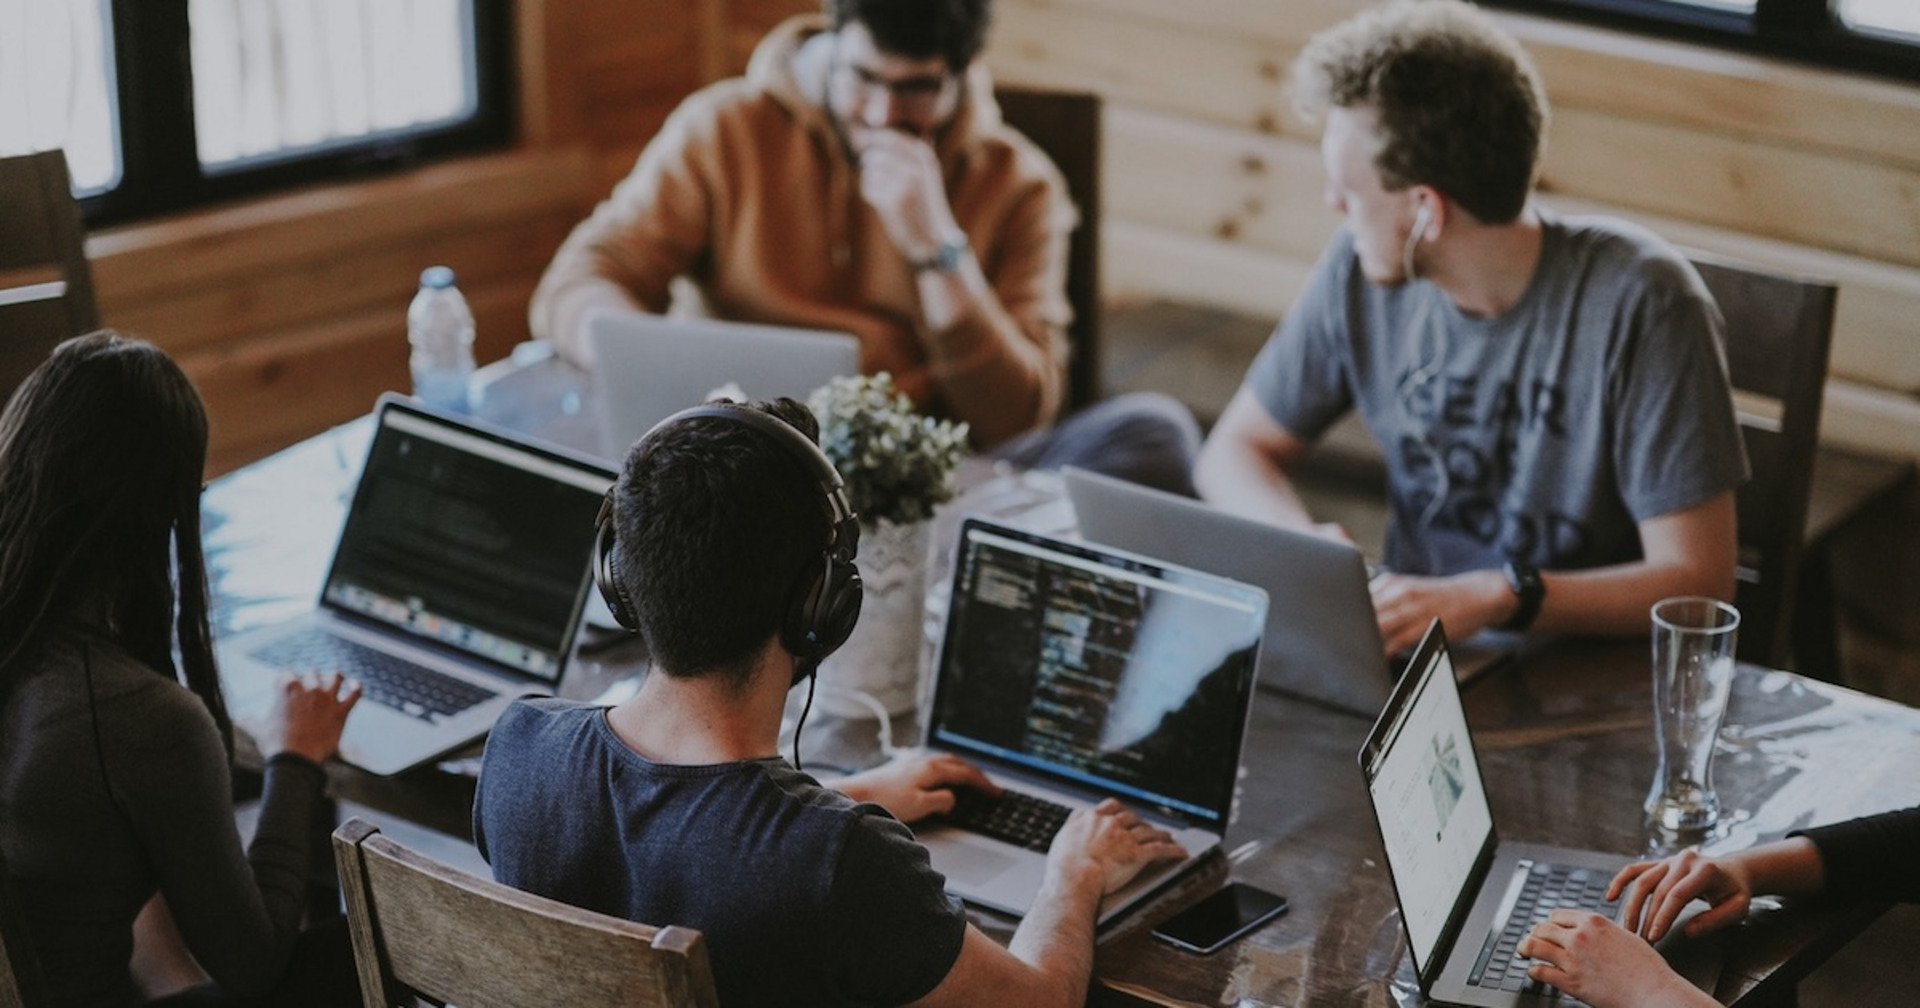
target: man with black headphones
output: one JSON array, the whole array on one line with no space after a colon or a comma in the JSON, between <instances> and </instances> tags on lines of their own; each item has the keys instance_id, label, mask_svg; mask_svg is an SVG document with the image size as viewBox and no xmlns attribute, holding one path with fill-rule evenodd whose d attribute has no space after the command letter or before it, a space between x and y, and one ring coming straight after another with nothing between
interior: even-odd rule
<instances>
[{"instance_id":1,"label":"man with black headphones","mask_svg":"<svg viewBox=\"0 0 1920 1008\"><path fill-rule=\"evenodd\" d=\"M1308 116L1323 116L1327 199L1346 223L1211 433L1195 470L1202 497L1243 514L1344 538L1339 528L1313 524L1286 474L1336 420L1356 409L1383 450L1388 469L1391 518L1383 574L1372 583L1376 613L1389 653L1411 648L1435 616L1457 640L1486 627L1600 635L1646 631L1652 602L1674 594L1732 598L1736 552L1734 492L1747 473L1722 353L1720 315L1693 268L1666 243L1638 227L1605 218L1560 216L1531 203L1547 114L1545 93L1528 56L1485 15L1460 0L1438 0L1372 9L1315 37L1294 66L1295 99Z\"/></svg>"},{"instance_id":2,"label":"man with black headphones","mask_svg":"<svg viewBox=\"0 0 1920 1008\"><path fill-rule=\"evenodd\" d=\"M1098 902L1152 861L1181 853L1170 837L1114 803L1074 815L1052 845L1044 890L1006 949L971 926L903 822L949 810L955 787L994 788L978 770L953 756L913 756L823 787L775 753L786 698L850 633L859 615L862 586L854 564L860 530L837 475L815 443L815 420L799 403L784 399L768 407L713 403L674 415L634 445L604 510L596 576L617 618L643 635L655 663L636 696L609 709L550 699L520 701L499 720L487 745L474 812L475 838L499 881L640 923L696 927L706 938L722 1004L1082 1005L1091 968Z\"/></svg>"}]
</instances>

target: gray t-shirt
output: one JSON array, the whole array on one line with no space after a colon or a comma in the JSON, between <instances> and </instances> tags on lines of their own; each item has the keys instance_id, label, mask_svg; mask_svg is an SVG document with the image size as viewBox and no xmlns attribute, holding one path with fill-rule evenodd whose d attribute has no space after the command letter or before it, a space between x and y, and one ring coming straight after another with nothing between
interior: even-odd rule
<instances>
[{"instance_id":1,"label":"gray t-shirt","mask_svg":"<svg viewBox=\"0 0 1920 1008\"><path fill-rule=\"evenodd\" d=\"M778 757L695 767L659 764L638 756L614 735L603 709L559 700L526 700L511 706L489 735L474 810L475 840L499 881L564 902L651 925L687 925L704 933L721 1003L730 1006L885 1005L912 1002L933 990L957 962L967 921L909 830L881 809L822 787Z\"/></svg>"},{"instance_id":2,"label":"gray t-shirt","mask_svg":"<svg viewBox=\"0 0 1920 1008\"><path fill-rule=\"evenodd\" d=\"M1561 218L1542 211L1543 241L1537 272L1517 303L1497 318L1466 317L1440 289L1422 280L1385 288L1364 280L1346 231L1334 240L1300 299L1251 366L1246 384L1276 422L1300 438L1315 439L1350 409L1356 409L1384 452L1388 470L1391 518L1385 560L1390 569L1419 574L1448 574L1522 561L1544 569L1581 569L1637 560L1642 556L1636 523L1687 508L1740 485L1748 470L1723 359L1721 315L1692 267L1659 238L1630 224L1601 218Z\"/></svg>"}]
</instances>

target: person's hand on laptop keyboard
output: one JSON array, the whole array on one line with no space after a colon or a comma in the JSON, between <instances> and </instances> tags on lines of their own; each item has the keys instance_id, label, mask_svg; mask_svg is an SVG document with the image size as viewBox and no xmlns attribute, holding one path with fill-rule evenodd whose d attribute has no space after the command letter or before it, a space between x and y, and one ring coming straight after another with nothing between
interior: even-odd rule
<instances>
[{"instance_id":1,"label":"person's hand on laptop keyboard","mask_svg":"<svg viewBox=\"0 0 1920 1008\"><path fill-rule=\"evenodd\" d=\"M1369 585L1386 653L1390 655L1416 647L1434 618L1439 618L1451 639L1464 640L1480 629L1500 623L1513 605L1514 596L1501 571L1473 571L1445 577L1430 577L1384 572L1374 577Z\"/></svg>"},{"instance_id":2,"label":"person's hand on laptop keyboard","mask_svg":"<svg viewBox=\"0 0 1920 1008\"><path fill-rule=\"evenodd\" d=\"M1718 1003L1676 973L1651 944L1600 914L1564 909L1555 909L1516 949L1517 955L1538 960L1527 972L1529 978L1558 988L1596 1008L1636 1008L1650 1004L1680 1008L1707 1008Z\"/></svg>"},{"instance_id":3,"label":"person's hand on laptop keyboard","mask_svg":"<svg viewBox=\"0 0 1920 1008\"><path fill-rule=\"evenodd\" d=\"M1145 868L1158 861L1183 859L1187 853L1168 831L1152 826L1115 799L1108 799L1093 807L1074 810L1056 836L1048 853L1048 885L1065 884L1072 890L1084 892L1080 887L1098 885L1092 894L1096 899L1122 888Z\"/></svg>"},{"instance_id":4,"label":"person's hand on laptop keyboard","mask_svg":"<svg viewBox=\"0 0 1920 1008\"><path fill-rule=\"evenodd\" d=\"M955 804L955 789L966 788L997 796L1002 790L974 765L956 756L923 752L906 752L879 766L829 783L833 787L856 800L879 805L904 824L951 811Z\"/></svg>"},{"instance_id":5,"label":"person's hand on laptop keyboard","mask_svg":"<svg viewBox=\"0 0 1920 1008\"><path fill-rule=\"evenodd\" d=\"M347 716L361 697L361 685L343 677L339 672L285 677L276 691L274 705L257 743L263 756L269 758L281 752L289 752L319 765L335 754Z\"/></svg>"}]
</instances>

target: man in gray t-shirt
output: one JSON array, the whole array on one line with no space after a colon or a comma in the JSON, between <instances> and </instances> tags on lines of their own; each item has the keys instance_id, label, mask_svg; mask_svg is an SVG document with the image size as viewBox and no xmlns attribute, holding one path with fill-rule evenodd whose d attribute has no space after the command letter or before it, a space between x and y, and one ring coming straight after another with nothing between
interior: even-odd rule
<instances>
[{"instance_id":1,"label":"man in gray t-shirt","mask_svg":"<svg viewBox=\"0 0 1920 1008\"><path fill-rule=\"evenodd\" d=\"M1388 468L1391 518L1384 573L1372 585L1376 611L1389 650L1411 646L1436 616L1456 639L1488 626L1588 633L1639 632L1654 601L1672 594L1732 595L1736 548L1733 492L1747 473L1722 355L1720 313L1687 262L1654 235L1618 221L1556 216L1529 203L1546 113L1544 93L1524 52L1476 10L1452 1L1377 8L1320 35L1295 67L1296 96L1309 114L1323 114L1328 199L1347 219L1296 304L1259 356L1203 449L1195 479L1204 497L1232 510L1337 536L1339 529L1312 523L1285 473L1338 418L1355 409L1382 448Z\"/></svg>"}]
</instances>

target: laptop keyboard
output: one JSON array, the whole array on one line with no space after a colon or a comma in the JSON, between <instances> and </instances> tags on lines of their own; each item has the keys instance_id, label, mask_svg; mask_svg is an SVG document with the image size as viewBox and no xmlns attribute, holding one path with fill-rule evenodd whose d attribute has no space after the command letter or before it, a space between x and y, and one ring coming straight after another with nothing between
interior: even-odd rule
<instances>
[{"instance_id":1,"label":"laptop keyboard","mask_svg":"<svg viewBox=\"0 0 1920 1008\"><path fill-rule=\"evenodd\" d=\"M365 698L428 722L463 711L497 695L494 691L427 668L313 627L271 642L250 653L254 658L290 670L337 670L361 684Z\"/></svg>"},{"instance_id":2,"label":"laptop keyboard","mask_svg":"<svg viewBox=\"0 0 1920 1008\"><path fill-rule=\"evenodd\" d=\"M951 824L1022 847L1044 853L1072 811L1068 807L1017 791L1005 790L997 797L975 790L962 788L956 791L956 806L944 817Z\"/></svg>"},{"instance_id":3,"label":"laptop keyboard","mask_svg":"<svg viewBox=\"0 0 1920 1008\"><path fill-rule=\"evenodd\" d=\"M1530 980L1525 973L1531 961L1515 958L1515 948L1537 924L1544 922L1553 909L1564 908L1591 911L1613 918L1619 904L1605 899L1610 876L1600 872L1521 860L1515 872L1525 871L1525 880L1511 906L1504 927L1488 936L1467 982L1471 986L1504 991L1524 991L1572 1005L1583 1003L1547 985Z\"/></svg>"}]
</instances>

